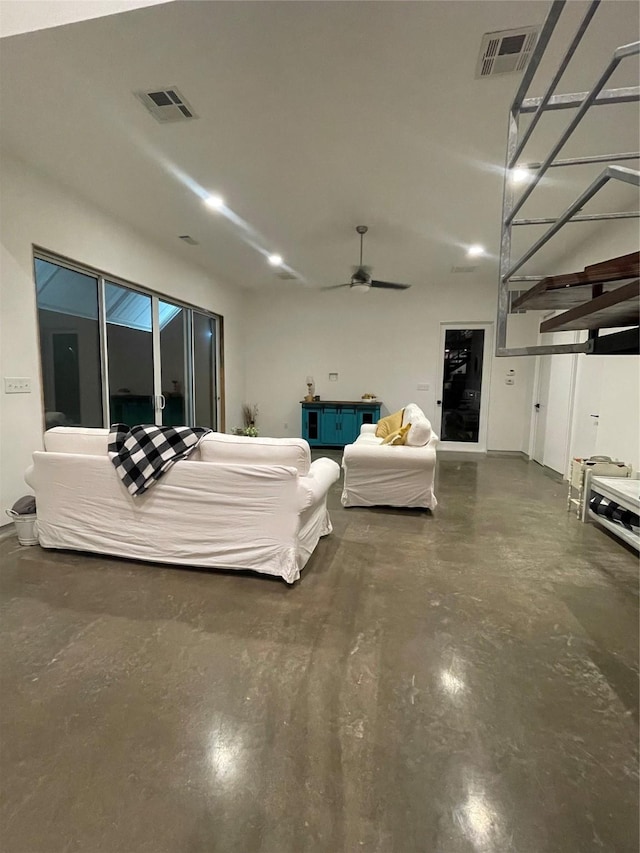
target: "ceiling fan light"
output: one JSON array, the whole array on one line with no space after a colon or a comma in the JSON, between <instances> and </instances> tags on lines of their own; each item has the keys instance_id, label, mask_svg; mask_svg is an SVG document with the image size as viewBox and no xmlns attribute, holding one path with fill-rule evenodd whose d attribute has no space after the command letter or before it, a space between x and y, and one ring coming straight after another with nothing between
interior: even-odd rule
<instances>
[{"instance_id":1,"label":"ceiling fan light","mask_svg":"<svg viewBox=\"0 0 640 853\"><path fill-rule=\"evenodd\" d=\"M365 282L357 282L351 284L351 290L354 291L364 293L368 292L370 289L370 284Z\"/></svg>"}]
</instances>

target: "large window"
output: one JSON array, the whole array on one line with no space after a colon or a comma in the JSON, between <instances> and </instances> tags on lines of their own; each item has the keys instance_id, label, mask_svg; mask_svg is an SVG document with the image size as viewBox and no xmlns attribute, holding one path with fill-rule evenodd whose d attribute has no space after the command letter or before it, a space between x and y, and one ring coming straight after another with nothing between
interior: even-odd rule
<instances>
[{"instance_id":1,"label":"large window","mask_svg":"<svg viewBox=\"0 0 640 853\"><path fill-rule=\"evenodd\" d=\"M40 334L45 421L47 428L57 425L105 426L118 421L130 425L144 423L176 425L184 424L218 428L221 398L218 376L220 330L221 318L181 304L167 301L152 293L47 256L39 255L35 259L35 276Z\"/></svg>"},{"instance_id":2,"label":"large window","mask_svg":"<svg viewBox=\"0 0 640 853\"><path fill-rule=\"evenodd\" d=\"M101 386L101 374L98 279L94 276L77 272L36 257L35 267L42 367L43 393L47 427L63 424L102 427L104 419Z\"/></svg>"}]
</instances>

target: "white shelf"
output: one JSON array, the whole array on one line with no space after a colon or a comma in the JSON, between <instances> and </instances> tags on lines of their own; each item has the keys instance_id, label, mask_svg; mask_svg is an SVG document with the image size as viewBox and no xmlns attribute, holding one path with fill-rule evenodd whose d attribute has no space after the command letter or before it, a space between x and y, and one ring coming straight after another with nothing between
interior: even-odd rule
<instances>
[{"instance_id":1,"label":"white shelf","mask_svg":"<svg viewBox=\"0 0 640 853\"><path fill-rule=\"evenodd\" d=\"M590 478L587 501L589 501L592 493L596 493L635 513L640 515L640 480L606 477L595 477ZM604 527L635 549L640 551L640 533L630 530L615 522L588 509L588 517Z\"/></svg>"},{"instance_id":2,"label":"white shelf","mask_svg":"<svg viewBox=\"0 0 640 853\"><path fill-rule=\"evenodd\" d=\"M640 551L640 535L628 530L621 525L617 523L612 522L605 517L597 514L589 509L588 516L594 521L608 529L618 537L636 549Z\"/></svg>"},{"instance_id":3,"label":"white shelf","mask_svg":"<svg viewBox=\"0 0 640 853\"><path fill-rule=\"evenodd\" d=\"M591 489L637 513L640 514L640 480L631 479L593 476L591 479Z\"/></svg>"}]
</instances>

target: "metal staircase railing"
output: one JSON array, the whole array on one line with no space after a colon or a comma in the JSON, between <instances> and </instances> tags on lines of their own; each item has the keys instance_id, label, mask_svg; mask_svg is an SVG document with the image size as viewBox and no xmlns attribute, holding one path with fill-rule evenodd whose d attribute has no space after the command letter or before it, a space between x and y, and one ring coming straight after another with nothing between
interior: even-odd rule
<instances>
[{"instance_id":1,"label":"metal staircase railing","mask_svg":"<svg viewBox=\"0 0 640 853\"><path fill-rule=\"evenodd\" d=\"M635 218L640 216L640 211L624 211L609 213L579 214L580 209L612 179L640 187L640 171L610 164L640 158L640 152L625 152L558 159L559 154L588 111L593 107L611 104L634 103L640 101L640 86L604 89L614 71L624 59L640 54L640 42L618 47L589 92L556 95L555 91L562 77L596 12L601 0L591 1L543 97L526 98L527 92L564 8L566 0L553 0L536 46L510 109L502 210L496 345L496 356L540 355L558 353L593 352L597 330L590 333L590 340L579 343L510 348L506 347L510 283L540 281L543 276L515 275L566 223ZM607 162L606 168L560 216L516 219L516 215L537 187L548 169ZM527 168L536 174L517 199L510 172L517 163L534 129L547 110L578 108L575 115L542 162L525 164ZM513 226L550 224L546 232L515 261L511 255ZM525 132L520 133L519 124L520 115L534 113Z\"/></svg>"}]
</instances>

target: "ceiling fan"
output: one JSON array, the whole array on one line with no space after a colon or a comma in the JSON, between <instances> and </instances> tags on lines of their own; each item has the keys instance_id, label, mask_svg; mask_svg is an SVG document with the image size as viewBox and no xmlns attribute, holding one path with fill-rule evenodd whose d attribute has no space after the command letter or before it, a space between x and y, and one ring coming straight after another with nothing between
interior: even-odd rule
<instances>
[{"instance_id":1,"label":"ceiling fan","mask_svg":"<svg viewBox=\"0 0 640 853\"><path fill-rule=\"evenodd\" d=\"M371 268L363 265L362 261L363 255L363 239L369 228L363 225L358 225L355 230L360 236L360 261L358 266L354 267L354 271L349 282L344 284L335 285L322 288L324 290L331 290L344 287L348 287L359 292L366 292L373 288L396 290L407 290L411 285L372 279L370 274Z\"/></svg>"}]
</instances>

